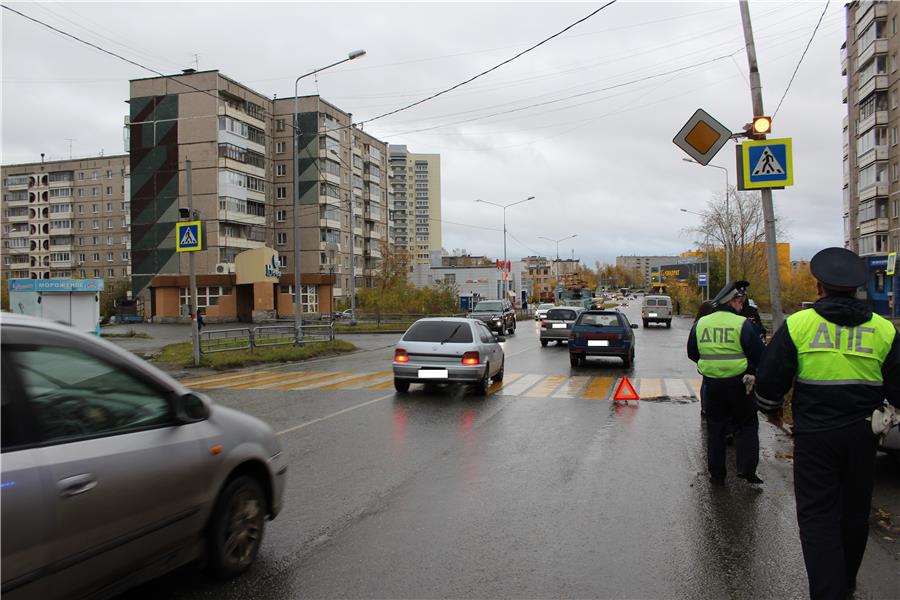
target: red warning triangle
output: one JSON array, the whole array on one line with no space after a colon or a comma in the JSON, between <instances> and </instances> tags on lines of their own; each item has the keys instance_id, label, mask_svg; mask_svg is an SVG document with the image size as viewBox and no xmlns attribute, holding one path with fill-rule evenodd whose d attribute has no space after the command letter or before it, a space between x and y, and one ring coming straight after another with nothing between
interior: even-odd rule
<instances>
[{"instance_id":1,"label":"red warning triangle","mask_svg":"<svg viewBox=\"0 0 900 600\"><path fill-rule=\"evenodd\" d=\"M618 401L639 400L639 397L633 386L627 376L623 376L615 392L613 400Z\"/></svg>"}]
</instances>

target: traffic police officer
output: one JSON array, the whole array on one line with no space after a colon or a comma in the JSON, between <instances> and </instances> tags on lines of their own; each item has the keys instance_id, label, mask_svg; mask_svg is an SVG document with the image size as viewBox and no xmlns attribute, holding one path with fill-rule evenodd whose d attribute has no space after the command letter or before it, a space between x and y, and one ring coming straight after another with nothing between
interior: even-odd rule
<instances>
[{"instance_id":1,"label":"traffic police officer","mask_svg":"<svg viewBox=\"0 0 900 600\"><path fill-rule=\"evenodd\" d=\"M867 540L877 436L873 432L870 419L874 410L881 408L885 399L900 408L900 337L891 322L871 312L866 303L853 297L856 289L868 280L867 269L862 259L848 249L833 247L818 252L809 263L820 298L812 307L792 314L774 335L761 360L756 380L757 405L775 425L780 425L783 397L793 385L792 409L794 420L794 482L798 525L811 599L843 599L854 591Z\"/></svg>"},{"instance_id":2,"label":"traffic police officer","mask_svg":"<svg viewBox=\"0 0 900 600\"><path fill-rule=\"evenodd\" d=\"M724 485L726 475L726 435L729 423L733 424L735 436L737 471L739 476L752 483L763 483L756 473L759 452L758 423L755 404L744 382L745 375L752 374L764 348L763 344L755 328L746 318L739 315L746 297L748 281L735 281L726 285L713 300L716 306L713 312L700 318L691 329L687 344L687 352L690 359L697 363L699 372L703 375L703 384L706 393L707 459L711 482L716 485Z\"/></svg>"}]
</instances>

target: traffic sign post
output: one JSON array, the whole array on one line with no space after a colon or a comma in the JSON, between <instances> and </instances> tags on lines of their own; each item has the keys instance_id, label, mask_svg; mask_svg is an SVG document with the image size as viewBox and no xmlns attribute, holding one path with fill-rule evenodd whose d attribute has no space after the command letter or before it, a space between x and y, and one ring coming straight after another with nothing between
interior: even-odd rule
<instances>
[{"instance_id":1,"label":"traffic sign post","mask_svg":"<svg viewBox=\"0 0 900 600\"><path fill-rule=\"evenodd\" d=\"M176 252L192 252L202 250L202 229L200 221L190 221L188 222L181 222L176 224Z\"/></svg>"},{"instance_id":2,"label":"traffic sign post","mask_svg":"<svg viewBox=\"0 0 900 600\"><path fill-rule=\"evenodd\" d=\"M673 139L673 143L686 152L693 160L702 165L706 166L732 136L732 132L701 108L697 110Z\"/></svg>"},{"instance_id":3,"label":"traffic sign post","mask_svg":"<svg viewBox=\"0 0 900 600\"><path fill-rule=\"evenodd\" d=\"M739 167L738 171L740 175L738 186L740 190L750 190L770 188L781 188L793 185L794 181L792 158L792 138L781 138L747 142L738 146Z\"/></svg>"},{"instance_id":4,"label":"traffic sign post","mask_svg":"<svg viewBox=\"0 0 900 600\"><path fill-rule=\"evenodd\" d=\"M707 276L705 273L702 273L698 274L698 285L701 287L706 287L708 284Z\"/></svg>"}]
</instances>

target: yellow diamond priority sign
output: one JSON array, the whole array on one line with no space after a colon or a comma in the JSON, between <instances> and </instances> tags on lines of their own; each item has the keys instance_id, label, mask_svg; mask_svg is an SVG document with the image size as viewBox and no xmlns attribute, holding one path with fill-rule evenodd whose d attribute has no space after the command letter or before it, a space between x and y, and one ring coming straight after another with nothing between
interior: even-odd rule
<instances>
[{"instance_id":1,"label":"yellow diamond priority sign","mask_svg":"<svg viewBox=\"0 0 900 600\"><path fill-rule=\"evenodd\" d=\"M707 165L718 152L732 136L731 131L702 109L698 109L673 139L674 143L701 165Z\"/></svg>"}]
</instances>

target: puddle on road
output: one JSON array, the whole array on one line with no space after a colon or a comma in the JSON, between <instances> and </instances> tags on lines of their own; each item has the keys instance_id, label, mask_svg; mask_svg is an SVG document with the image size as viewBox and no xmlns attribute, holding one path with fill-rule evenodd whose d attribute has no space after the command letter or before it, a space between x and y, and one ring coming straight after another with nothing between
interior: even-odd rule
<instances>
[{"instance_id":1,"label":"puddle on road","mask_svg":"<svg viewBox=\"0 0 900 600\"><path fill-rule=\"evenodd\" d=\"M685 404L689 404L698 402L698 399L692 396L672 396L664 395L662 396L641 397L639 402L657 402L662 403Z\"/></svg>"}]
</instances>

